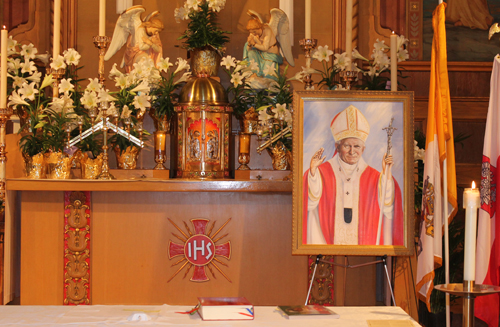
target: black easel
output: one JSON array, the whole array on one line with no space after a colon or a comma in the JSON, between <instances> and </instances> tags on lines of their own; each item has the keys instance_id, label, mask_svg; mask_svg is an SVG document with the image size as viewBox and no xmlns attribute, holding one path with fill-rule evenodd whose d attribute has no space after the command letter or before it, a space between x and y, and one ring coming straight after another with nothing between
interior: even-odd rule
<instances>
[{"instance_id":1,"label":"black easel","mask_svg":"<svg viewBox=\"0 0 500 327\"><path fill-rule=\"evenodd\" d=\"M374 261L366 263L355 265L349 265L351 264L344 265L320 259L323 257L320 253L316 258L313 273L311 279L310 284L305 303L306 306L310 295L310 294L315 276L317 265L321 262L333 265L342 267L346 269L349 268L356 268L373 264L383 263L385 269L387 280L391 293L392 298L393 306L396 306L394 295L392 288L390 277L388 272L387 263L386 261L388 256L384 255L381 260ZM344 289L345 287L345 280L344 282ZM345 291L344 296L345 298Z\"/></svg>"}]
</instances>

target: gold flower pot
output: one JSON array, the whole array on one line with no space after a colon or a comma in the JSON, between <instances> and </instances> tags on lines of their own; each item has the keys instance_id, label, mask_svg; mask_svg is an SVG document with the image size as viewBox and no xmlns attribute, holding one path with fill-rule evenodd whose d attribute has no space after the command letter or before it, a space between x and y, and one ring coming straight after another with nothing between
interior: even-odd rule
<instances>
[{"instance_id":1,"label":"gold flower pot","mask_svg":"<svg viewBox=\"0 0 500 327\"><path fill-rule=\"evenodd\" d=\"M80 160L81 176L82 179L97 179L100 174L101 174L102 170L103 158L103 154L98 155L98 157L94 159L89 158L87 154L84 154Z\"/></svg>"},{"instance_id":2,"label":"gold flower pot","mask_svg":"<svg viewBox=\"0 0 500 327\"><path fill-rule=\"evenodd\" d=\"M61 152L55 152L57 153L51 152L53 153L47 153L43 156L45 156L45 161L47 165L47 179L71 179L71 170L73 162L73 157L69 157L65 154Z\"/></svg>"},{"instance_id":3,"label":"gold flower pot","mask_svg":"<svg viewBox=\"0 0 500 327\"><path fill-rule=\"evenodd\" d=\"M114 150L116 155L118 168L121 169L136 169L139 153L139 148L138 148L134 146L128 146L125 151L120 151L120 147L114 147Z\"/></svg>"},{"instance_id":4,"label":"gold flower pot","mask_svg":"<svg viewBox=\"0 0 500 327\"><path fill-rule=\"evenodd\" d=\"M27 156L23 153L24 164L24 168L25 172L27 178L32 179L42 179L46 178L46 164L44 159L43 154L40 153L32 157Z\"/></svg>"},{"instance_id":5,"label":"gold flower pot","mask_svg":"<svg viewBox=\"0 0 500 327\"><path fill-rule=\"evenodd\" d=\"M221 60L220 54L214 49L210 47L200 48L194 49L190 51L191 65L192 75L196 77L204 77L217 76L217 75Z\"/></svg>"},{"instance_id":6,"label":"gold flower pot","mask_svg":"<svg viewBox=\"0 0 500 327\"><path fill-rule=\"evenodd\" d=\"M291 170L292 158L292 154L285 146L280 140L276 144L267 148L266 149L272 159L272 165L274 170Z\"/></svg>"}]
</instances>

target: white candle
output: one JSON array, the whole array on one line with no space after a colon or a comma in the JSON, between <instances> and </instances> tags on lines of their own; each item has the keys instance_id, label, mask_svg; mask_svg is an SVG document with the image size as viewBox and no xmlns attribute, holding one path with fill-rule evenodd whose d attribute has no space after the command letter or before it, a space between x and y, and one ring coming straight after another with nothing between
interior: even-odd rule
<instances>
[{"instance_id":1,"label":"white candle","mask_svg":"<svg viewBox=\"0 0 500 327\"><path fill-rule=\"evenodd\" d=\"M475 269L476 239L477 217L477 211L480 206L480 196L479 189L475 188L475 182L472 183L472 188L465 188L463 195L463 206L466 210L465 227L464 256L464 280L471 281L475 281Z\"/></svg>"},{"instance_id":2,"label":"white candle","mask_svg":"<svg viewBox=\"0 0 500 327\"><path fill-rule=\"evenodd\" d=\"M55 59L60 53L60 45L61 23L61 0L54 0L54 12L53 41L53 59Z\"/></svg>"},{"instance_id":3,"label":"white candle","mask_svg":"<svg viewBox=\"0 0 500 327\"><path fill-rule=\"evenodd\" d=\"M393 31L390 37L390 51L391 59L390 57L391 63L391 91L397 91L397 85L398 87L397 78L397 36Z\"/></svg>"},{"instance_id":4,"label":"white candle","mask_svg":"<svg viewBox=\"0 0 500 327\"><path fill-rule=\"evenodd\" d=\"M106 14L106 1L104 0L99 0L99 36L105 36L105 32Z\"/></svg>"},{"instance_id":5,"label":"white candle","mask_svg":"<svg viewBox=\"0 0 500 327\"><path fill-rule=\"evenodd\" d=\"M311 39L311 0L305 0L305 38L307 39Z\"/></svg>"},{"instance_id":6,"label":"white candle","mask_svg":"<svg viewBox=\"0 0 500 327\"><path fill-rule=\"evenodd\" d=\"M352 0L347 0L346 3L346 50L347 56L352 63L352 19L353 5Z\"/></svg>"},{"instance_id":7,"label":"white candle","mask_svg":"<svg viewBox=\"0 0 500 327\"><path fill-rule=\"evenodd\" d=\"M8 34L5 25L1 31L1 46L0 50L1 54L0 65L1 69L0 84L0 108L7 108L7 54Z\"/></svg>"}]
</instances>

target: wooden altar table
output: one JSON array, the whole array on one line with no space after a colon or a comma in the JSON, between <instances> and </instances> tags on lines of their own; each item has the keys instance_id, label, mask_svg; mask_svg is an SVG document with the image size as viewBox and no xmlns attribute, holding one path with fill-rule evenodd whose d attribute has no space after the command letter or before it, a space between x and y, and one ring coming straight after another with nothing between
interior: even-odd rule
<instances>
[{"instance_id":1,"label":"wooden altar table","mask_svg":"<svg viewBox=\"0 0 500 327\"><path fill-rule=\"evenodd\" d=\"M411 326L421 326L416 322L399 307L378 306L374 307L329 307L340 315L340 319L330 319L308 318L292 320L283 317L275 306L255 306L255 319L242 321L202 321L198 314L190 315L180 314L175 312L184 312L193 308L186 306L171 306L167 305L155 306L106 306L95 305L91 306L0 306L0 326L35 326L39 327L60 326L109 326L122 325L145 326L226 326L287 327L294 326L301 327L305 326L326 327L338 326L347 327L353 327L368 326L367 320L411 321ZM135 313L144 313L151 317L151 321L130 321L126 319Z\"/></svg>"}]
</instances>

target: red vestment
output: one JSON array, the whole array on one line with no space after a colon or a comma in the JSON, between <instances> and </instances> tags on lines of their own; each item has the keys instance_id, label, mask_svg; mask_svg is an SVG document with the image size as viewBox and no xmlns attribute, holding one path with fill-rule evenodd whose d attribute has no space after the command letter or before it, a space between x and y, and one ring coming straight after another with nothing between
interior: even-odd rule
<instances>
[{"instance_id":1,"label":"red vestment","mask_svg":"<svg viewBox=\"0 0 500 327\"><path fill-rule=\"evenodd\" d=\"M372 167L367 166L360 176L358 240L358 245L376 245L376 240L380 210L378 200L378 185L380 177L380 173ZM318 167L321 174L323 188L321 197L318 206L318 213L322 232L327 244L334 244L335 219L336 179L331 165L328 161ZM395 189L393 225L393 245L404 245L404 219L402 205L401 191L396 181L394 180ZM308 179L309 169L304 173L303 182L303 244L307 244L308 197ZM382 223L380 244L384 244L383 237L383 225Z\"/></svg>"}]
</instances>

